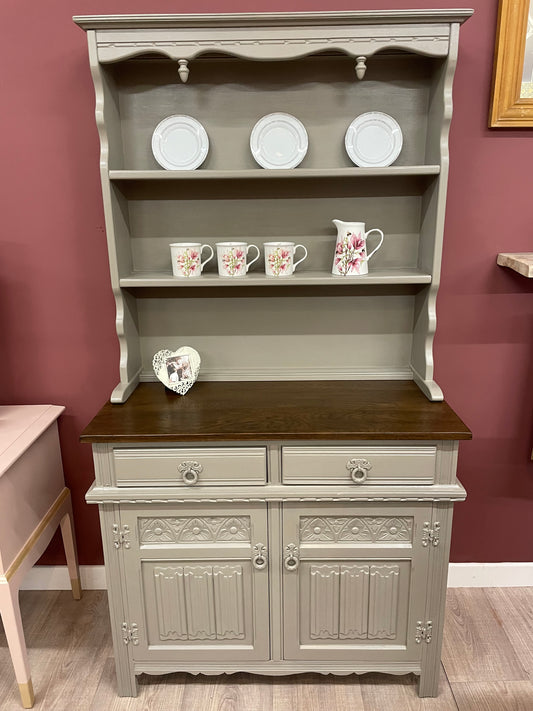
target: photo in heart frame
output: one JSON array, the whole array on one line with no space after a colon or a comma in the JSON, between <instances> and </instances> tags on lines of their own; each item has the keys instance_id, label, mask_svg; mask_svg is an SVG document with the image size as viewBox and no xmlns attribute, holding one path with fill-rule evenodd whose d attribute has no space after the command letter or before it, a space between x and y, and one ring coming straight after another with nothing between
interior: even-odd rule
<instances>
[{"instance_id":1,"label":"photo in heart frame","mask_svg":"<svg viewBox=\"0 0 533 711\"><path fill-rule=\"evenodd\" d=\"M163 383L165 387L181 395L185 395L195 383L198 378L201 362L200 354L194 349L185 345L175 351L171 351L167 349L159 351L154 355L152 363L154 372L159 381Z\"/></svg>"}]
</instances>

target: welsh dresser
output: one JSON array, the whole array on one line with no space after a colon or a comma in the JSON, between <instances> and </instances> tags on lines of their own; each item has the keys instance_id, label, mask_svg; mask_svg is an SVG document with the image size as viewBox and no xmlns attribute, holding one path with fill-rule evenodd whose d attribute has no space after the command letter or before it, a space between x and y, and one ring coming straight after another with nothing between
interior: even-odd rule
<instances>
[{"instance_id":1,"label":"welsh dresser","mask_svg":"<svg viewBox=\"0 0 533 711\"><path fill-rule=\"evenodd\" d=\"M420 675L420 696L437 695L453 503L466 495L456 476L458 444L471 433L446 403L432 372L448 171L448 135L460 26L471 10L390 11L200 15L93 16L73 18L87 33L101 147L100 166L112 288L116 299L120 381L108 402L81 435L93 447L96 479L86 499L99 505L120 696L136 695L136 675L185 671L208 674L243 671L265 674L381 672ZM243 240L252 243L285 239L305 244L310 256L290 279L268 279L261 263L244 278L225 280L208 268L198 280L175 279L170 270L169 242ZM277 110L299 117L309 134L309 150L299 167L289 170L264 170L255 163L249 148L250 130L261 117ZM357 115L377 110L393 115L403 130L403 150L391 167L354 167L343 146L346 128ZM150 150L155 125L170 115L194 116L207 130L210 152L198 170L160 170ZM335 219L360 220L385 232L385 241L364 278L332 277ZM201 378L185 397L177 396L155 381L151 366L154 352L192 345L202 356Z\"/></svg>"}]
</instances>

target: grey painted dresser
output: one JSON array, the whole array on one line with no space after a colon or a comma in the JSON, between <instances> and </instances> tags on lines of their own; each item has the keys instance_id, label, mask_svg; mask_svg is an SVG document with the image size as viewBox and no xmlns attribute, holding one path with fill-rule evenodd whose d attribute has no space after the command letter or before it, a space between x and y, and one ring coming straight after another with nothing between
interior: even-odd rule
<instances>
[{"instance_id":1,"label":"grey painted dresser","mask_svg":"<svg viewBox=\"0 0 533 711\"><path fill-rule=\"evenodd\" d=\"M99 504L120 695L136 695L135 674L180 671L211 674L243 670L265 674L382 672L419 674L421 696L437 694L452 506L466 494L456 479L457 443L471 434L446 403L432 371L448 173L448 135L460 26L471 10L390 11L211 15L140 15L73 18L87 33L101 147L100 166L112 289L116 302L120 381L108 402L81 436L93 446L96 480L86 500ZM244 279L223 279L209 264L199 279L176 279L171 273L169 244L180 240L211 244L225 240L255 243L289 240L304 244L310 255L290 279L266 278L262 257ZM299 117L309 135L309 149L295 169L262 169L250 152L250 131L262 116L279 111ZM401 126L404 146L391 166L359 167L352 163L343 144L346 130L356 116L371 111L390 113ZM151 136L159 122L171 115L193 116L210 136L208 157L197 170L161 170L151 152ZM386 239L364 277L346 278L331 275L336 232L332 220L360 221L383 230ZM152 359L157 350L193 346L202 356L201 380L182 398L153 382Z\"/></svg>"}]
</instances>

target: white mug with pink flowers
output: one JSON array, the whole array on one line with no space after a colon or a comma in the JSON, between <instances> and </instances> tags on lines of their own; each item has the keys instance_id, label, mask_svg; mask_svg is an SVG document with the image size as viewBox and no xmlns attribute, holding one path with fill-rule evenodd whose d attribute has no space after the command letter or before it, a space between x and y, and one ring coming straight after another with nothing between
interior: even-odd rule
<instances>
[{"instance_id":1,"label":"white mug with pink flowers","mask_svg":"<svg viewBox=\"0 0 533 711\"><path fill-rule=\"evenodd\" d=\"M303 245L285 241L280 242L268 242L264 243L265 260L265 272L268 277L284 277L292 275L297 265L306 259L307 255L307 248ZM294 263L294 254L297 249L304 250L304 256Z\"/></svg>"},{"instance_id":2,"label":"white mug with pink flowers","mask_svg":"<svg viewBox=\"0 0 533 711\"><path fill-rule=\"evenodd\" d=\"M365 232L365 223L359 222L344 222L340 220L332 220L337 228L337 237L332 271L332 275L349 276L356 276L368 274L368 261L382 245L384 238L383 232L378 227ZM374 232L380 233L382 239L369 255L366 246L367 237Z\"/></svg>"},{"instance_id":3,"label":"white mug with pink flowers","mask_svg":"<svg viewBox=\"0 0 533 711\"><path fill-rule=\"evenodd\" d=\"M260 250L256 245L243 242L221 242L216 244L218 265L218 272L221 277L244 277L253 263L260 257ZM247 258L248 252L253 248L256 250L257 254L251 261L247 262Z\"/></svg>"},{"instance_id":4,"label":"white mug with pink flowers","mask_svg":"<svg viewBox=\"0 0 533 711\"><path fill-rule=\"evenodd\" d=\"M172 267L174 277L191 278L200 277L202 271L205 264L213 258L214 252L210 245L193 242L170 243ZM210 256L201 262L201 255L204 249L210 250Z\"/></svg>"}]
</instances>

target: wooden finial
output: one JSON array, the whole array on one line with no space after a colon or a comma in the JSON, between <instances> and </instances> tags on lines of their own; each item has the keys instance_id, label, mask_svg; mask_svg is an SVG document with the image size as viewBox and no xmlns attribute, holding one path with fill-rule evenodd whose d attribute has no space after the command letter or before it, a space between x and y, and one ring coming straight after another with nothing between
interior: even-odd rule
<instances>
[{"instance_id":1,"label":"wooden finial","mask_svg":"<svg viewBox=\"0 0 533 711\"><path fill-rule=\"evenodd\" d=\"M188 60L184 59L180 59L178 62L179 67L178 72L182 82L185 83L187 82L189 75Z\"/></svg>"},{"instance_id":2,"label":"wooden finial","mask_svg":"<svg viewBox=\"0 0 533 711\"><path fill-rule=\"evenodd\" d=\"M367 69L366 64L366 56L360 56L356 58L356 74L358 79L361 80L364 78Z\"/></svg>"}]
</instances>

